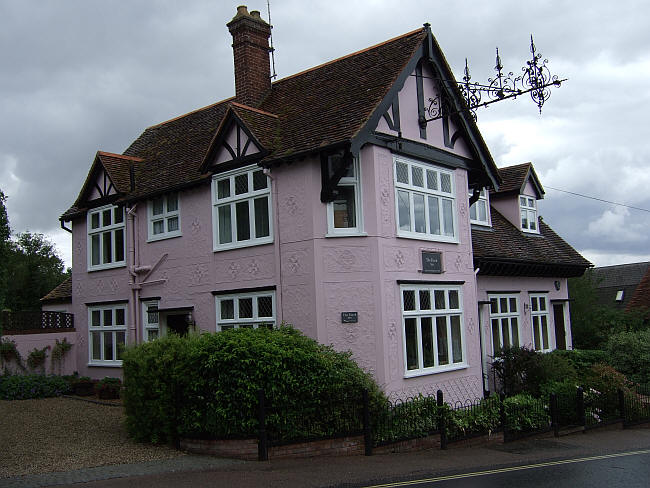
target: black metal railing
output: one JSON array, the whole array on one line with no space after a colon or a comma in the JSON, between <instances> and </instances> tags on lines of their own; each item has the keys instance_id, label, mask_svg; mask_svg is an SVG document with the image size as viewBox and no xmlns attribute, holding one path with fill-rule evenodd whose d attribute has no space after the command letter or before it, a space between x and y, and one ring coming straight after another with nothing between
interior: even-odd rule
<instances>
[{"instance_id":1,"label":"black metal railing","mask_svg":"<svg viewBox=\"0 0 650 488\"><path fill-rule=\"evenodd\" d=\"M38 332L63 332L74 329L74 315L70 313L47 311L28 311L14 312L13 311L2 311L1 321L3 334L10 335L13 333Z\"/></svg>"}]
</instances>

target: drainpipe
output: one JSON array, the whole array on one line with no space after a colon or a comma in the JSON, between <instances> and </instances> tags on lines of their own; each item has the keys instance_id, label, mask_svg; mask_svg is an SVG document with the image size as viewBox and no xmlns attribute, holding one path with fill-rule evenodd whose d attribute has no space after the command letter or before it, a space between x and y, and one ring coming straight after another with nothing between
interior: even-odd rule
<instances>
[{"instance_id":1,"label":"drainpipe","mask_svg":"<svg viewBox=\"0 0 650 488\"><path fill-rule=\"evenodd\" d=\"M279 207L279 202L277 184L275 178L271 173L271 169L266 166L263 170L264 174L271 179L274 214L273 218L274 226L275 257L278 264L278 269L279 283L276 292L276 325L283 323L282 281L283 274L282 269L282 261L280 245L281 245L280 236Z\"/></svg>"},{"instance_id":2,"label":"drainpipe","mask_svg":"<svg viewBox=\"0 0 650 488\"><path fill-rule=\"evenodd\" d=\"M488 377L486 373L487 367L487 362L486 360L487 354L485 350L485 341L482 320L482 313L483 305L489 304L489 301L485 301L477 300L478 314L479 342L480 340L481 368L482 384L484 395L489 390ZM478 283L477 276L481 268L476 268L474 272L475 274L475 285L478 298Z\"/></svg>"},{"instance_id":3,"label":"drainpipe","mask_svg":"<svg viewBox=\"0 0 650 488\"><path fill-rule=\"evenodd\" d=\"M127 267L131 277L130 282L132 293L132 298L129 309L131 328L136 345L140 342L139 331L139 316L138 309L139 302L140 286L137 282L137 276L135 270L137 265L138 255L137 248L138 242L136 202L127 212L127 224L131 231L131 238L128 252L129 256L129 261Z\"/></svg>"}]
</instances>

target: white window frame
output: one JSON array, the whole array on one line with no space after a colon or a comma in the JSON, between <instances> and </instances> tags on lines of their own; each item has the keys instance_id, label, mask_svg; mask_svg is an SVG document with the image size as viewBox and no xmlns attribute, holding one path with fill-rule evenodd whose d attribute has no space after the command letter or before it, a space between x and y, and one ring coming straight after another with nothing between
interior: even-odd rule
<instances>
[{"instance_id":1,"label":"white window frame","mask_svg":"<svg viewBox=\"0 0 650 488\"><path fill-rule=\"evenodd\" d=\"M537 216L537 206L535 197L527 195L519 195L520 221L521 228L523 232L534 233L539 234L539 224Z\"/></svg>"},{"instance_id":2,"label":"white window frame","mask_svg":"<svg viewBox=\"0 0 650 488\"><path fill-rule=\"evenodd\" d=\"M160 322L160 312L157 310L160 303L156 300L148 300L142 302L142 320L143 332L142 339L144 343L162 337ZM149 333L154 331L157 333L157 337L149 339ZM150 312L155 316L150 316L149 308L156 308L155 312ZM155 317L157 320L155 322L151 319Z\"/></svg>"},{"instance_id":3,"label":"white window frame","mask_svg":"<svg viewBox=\"0 0 650 488\"><path fill-rule=\"evenodd\" d=\"M548 294L544 293L529 294L533 349L537 351L547 352L552 350L551 339L551 330L550 315ZM544 347L544 339L546 339L546 347ZM546 333L544 335L544 324L545 328Z\"/></svg>"},{"instance_id":4,"label":"white window frame","mask_svg":"<svg viewBox=\"0 0 650 488\"><path fill-rule=\"evenodd\" d=\"M148 218L148 242L177 237L182 235L181 228L180 201L180 193L176 192L172 192L159 196L148 201L148 208L147 212ZM154 206L155 200L162 200L162 213L154 215ZM156 234L154 232L154 224L157 222L163 222L163 232ZM171 196L176 197L176 210L169 211L168 207ZM169 231L169 221L175 218L177 219L178 225L176 230Z\"/></svg>"},{"instance_id":5,"label":"white window frame","mask_svg":"<svg viewBox=\"0 0 650 488\"><path fill-rule=\"evenodd\" d=\"M106 205L88 211L87 218L87 271L94 271L126 266L126 222L124 208L113 205ZM103 241L106 234L110 234L111 244L111 261L106 263L102 262L105 260ZM92 241L94 236L99 236L99 264L93 264L93 248ZM115 261L116 253L118 249L116 245L116 234L121 230L122 232L122 260ZM111 219L111 223L107 225L103 225L104 212L110 210ZM93 228L92 223L94 215L97 215L99 227ZM114 223L116 215L121 215L121 222Z\"/></svg>"},{"instance_id":6,"label":"white window frame","mask_svg":"<svg viewBox=\"0 0 650 488\"><path fill-rule=\"evenodd\" d=\"M462 288L458 286L421 284L400 285L400 295L402 315L403 352L404 364L404 374L405 378L467 368L467 357L464 326ZM415 330L417 361L417 367L409 369L407 321L415 321ZM423 320L430 320L431 326L431 341L430 348L433 361L433 366L425 366L423 336ZM441 364L438 348L438 318L444 318L446 344L447 364ZM456 353L454 347L452 318L457 317L458 332L460 336L460 360L455 362ZM414 292L414 310L405 310L405 292ZM445 308L435 308L435 291L444 293ZM451 308L449 302L450 292L457 294L458 302L457 307ZM423 299L421 292L429 292L429 308Z\"/></svg>"},{"instance_id":7,"label":"white window frame","mask_svg":"<svg viewBox=\"0 0 650 488\"><path fill-rule=\"evenodd\" d=\"M336 218L335 205L337 205L337 200L327 203L327 212L328 230L327 237L352 236L360 236L367 235L364 233L362 205L361 184L361 177L360 166L358 158L353 158L351 169L352 175L347 175L341 178L337 184L337 188L342 187L352 188L354 192L355 218L356 225L353 227L336 227ZM328 175L331 175L334 156L328 156Z\"/></svg>"},{"instance_id":8,"label":"white window frame","mask_svg":"<svg viewBox=\"0 0 650 488\"><path fill-rule=\"evenodd\" d=\"M128 307L126 303L115 304L94 305L88 307L88 364L91 366L122 366L122 360L118 358L118 335L123 334L125 347L128 343ZM105 350L104 346L106 338L109 333L112 343L111 351L112 359L105 359ZM93 352L95 341L95 337L99 338L99 348L100 358L93 358ZM117 310L119 310L124 314L124 324L116 324L117 320ZM107 311L111 311L111 325L106 325L105 320ZM99 316L99 325L95 327L93 320L93 315L96 311ZM98 336L94 336L94 334L99 334Z\"/></svg>"},{"instance_id":9,"label":"white window frame","mask_svg":"<svg viewBox=\"0 0 650 488\"><path fill-rule=\"evenodd\" d=\"M217 332L228 329L239 328L258 328L264 325L275 327L277 314L275 290L238 293L219 295L215 296L216 312L216 328ZM267 316L259 317L258 301L260 297L271 297L272 314L271 318ZM252 299L252 317L240 317L240 300ZM232 318L223 318L222 304L227 301L233 301Z\"/></svg>"},{"instance_id":10,"label":"white window frame","mask_svg":"<svg viewBox=\"0 0 650 488\"><path fill-rule=\"evenodd\" d=\"M521 347L521 326L519 294L488 294L488 298L490 302L490 332L493 354L496 354L505 347ZM504 343L504 324L508 335L508 344ZM516 332L517 341L513 341ZM498 333L498 344L495 340ZM495 335L495 324L497 333ZM504 311L504 302L506 310ZM515 309L513 312L513 303Z\"/></svg>"},{"instance_id":11,"label":"white window frame","mask_svg":"<svg viewBox=\"0 0 650 488\"><path fill-rule=\"evenodd\" d=\"M470 223L473 224L485 226L490 226L490 213L489 200L488 193L485 188L481 188L479 199L470 206L469 214L470 216ZM478 208L482 205L485 209L485 220L481 220L479 217L480 213ZM476 218L472 218L472 213L476 214ZM469 195L471 198L472 194L470 191Z\"/></svg>"},{"instance_id":12,"label":"white window frame","mask_svg":"<svg viewBox=\"0 0 650 488\"><path fill-rule=\"evenodd\" d=\"M274 238L273 219L273 210L271 186L271 180L266 174L266 188L254 191L253 182L253 173L264 170L255 164L242 168L214 175L212 179L212 209L213 231L213 251L220 251L272 243ZM268 226L269 236L255 237L255 199L267 197ZM248 201L249 239L237 241L237 229L236 204ZM230 207L230 220L231 242L219 243L220 234L219 221L219 208ZM242 175L247 175L248 192L235 195L235 179ZM229 180L229 196L219 198L218 193L219 182Z\"/></svg>"},{"instance_id":13,"label":"white window frame","mask_svg":"<svg viewBox=\"0 0 650 488\"><path fill-rule=\"evenodd\" d=\"M454 171L429 163L424 163L401 157L395 155L394 160L395 212L397 236L422 240L458 243L458 225L456 195ZM409 230L402 229L400 223L400 196L402 192L407 194L409 199ZM416 220L414 198L424 198L424 232L415 231ZM431 227L429 198L436 198L438 207L438 225L440 233L433 233ZM452 234L446 234L443 203L450 205ZM398 181L398 164L405 164L408 168L408 183ZM422 172L422 187L413 182L414 169ZM435 174L437 190L429 188L427 171L431 174ZM441 191L443 177L450 180L450 192Z\"/></svg>"}]
</instances>

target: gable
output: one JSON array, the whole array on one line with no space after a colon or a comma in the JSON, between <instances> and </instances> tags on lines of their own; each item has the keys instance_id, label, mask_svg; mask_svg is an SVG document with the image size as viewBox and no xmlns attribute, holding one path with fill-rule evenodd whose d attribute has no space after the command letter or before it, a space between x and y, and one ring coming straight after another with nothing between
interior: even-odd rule
<instances>
[{"instance_id":1,"label":"gable","mask_svg":"<svg viewBox=\"0 0 650 488\"><path fill-rule=\"evenodd\" d=\"M457 85L445 59L427 24L425 24L425 37L365 125L357 134L357 140L352 142L351 149L354 154L366 142L388 147L391 151L418 158L429 159L453 167L460 167L467 170L469 184L473 187L498 187L500 180L498 170L476 125L470 115L460 110L465 105ZM454 110L448 115L432 121L428 109L431 101L437 98L448 100Z\"/></svg>"},{"instance_id":2,"label":"gable","mask_svg":"<svg viewBox=\"0 0 650 488\"><path fill-rule=\"evenodd\" d=\"M91 184L85 199L90 202L91 201L117 195L117 191L114 184L104 169L100 168L97 172L93 182Z\"/></svg>"},{"instance_id":3,"label":"gable","mask_svg":"<svg viewBox=\"0 0 650 488\"><path fill-rule=\"evenodd\" d=\"M254 162L258 162L270 152L268 146L272 145L267 134L269 126L274 126L277 122L277 117L272 114L238 104L232 103L215 134L201 166L201 172L210 171L214 172L223 171Z\"/></svg>"}]
</instances>

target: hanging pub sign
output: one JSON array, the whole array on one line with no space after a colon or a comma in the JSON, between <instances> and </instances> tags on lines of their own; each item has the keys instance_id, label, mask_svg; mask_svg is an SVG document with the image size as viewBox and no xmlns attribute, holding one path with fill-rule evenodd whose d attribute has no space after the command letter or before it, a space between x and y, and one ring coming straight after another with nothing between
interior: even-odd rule
<instances>
[{"instance_id":1,"label":"hanging pub sign","mask_svg":"<svg viewBox=\"0 0 650 488\"><path fill-rule=\"evenodd\" d=\"M442 252L426 251L422 251L422 273L435 274L442 274Z\"/></svg>"}]
</instances>

